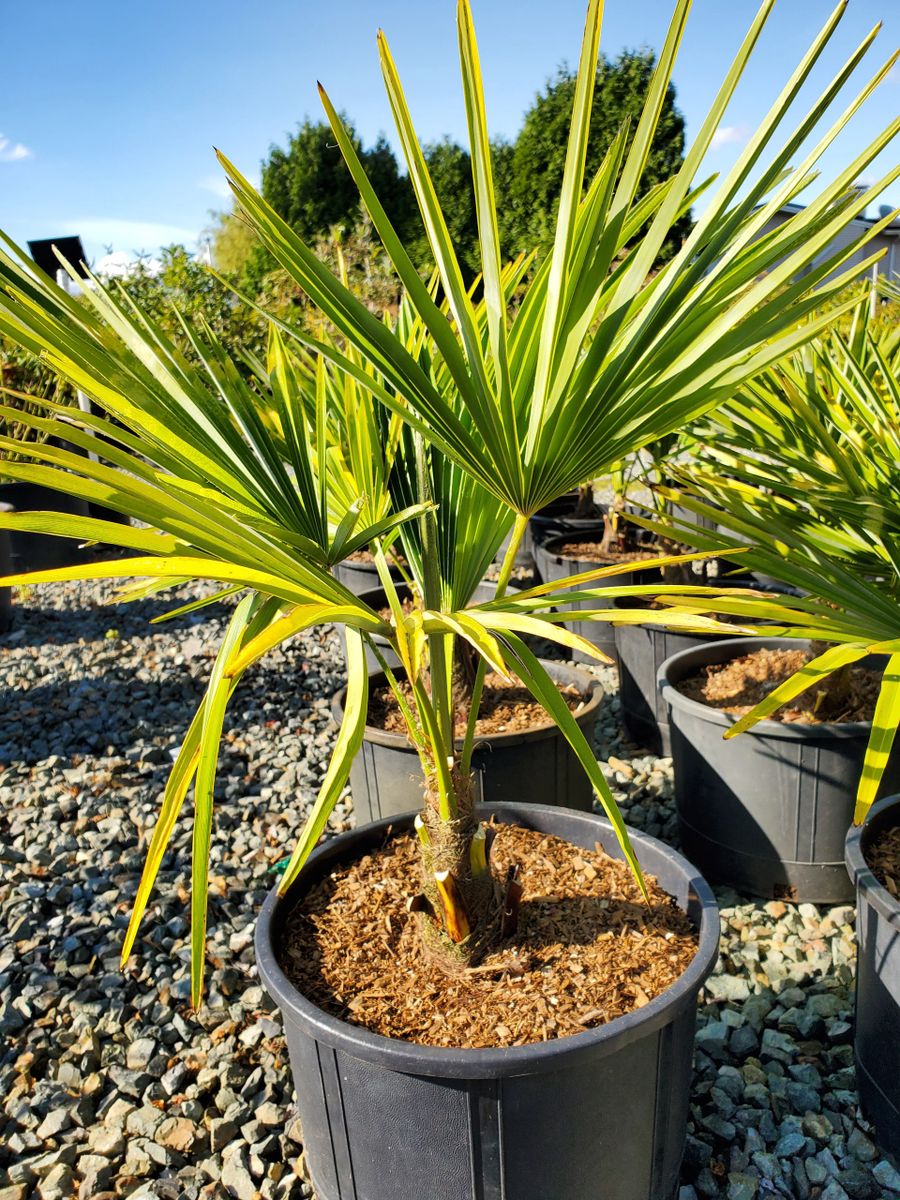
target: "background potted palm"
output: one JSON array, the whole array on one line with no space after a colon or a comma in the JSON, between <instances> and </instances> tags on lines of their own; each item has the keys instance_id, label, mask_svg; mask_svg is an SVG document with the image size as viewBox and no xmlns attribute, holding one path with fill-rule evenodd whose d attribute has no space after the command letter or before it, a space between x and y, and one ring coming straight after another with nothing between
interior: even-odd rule
<instances>
[{"instance_id":1,"label":"background potted palm","mask_svg":"<svg viewBox=\"0 0 900 1200\"><path fill-rule=\"evenodd\" d=\"M898 336L870 328L868 296L860 298L846 337L835 329L761 375L717 414L704 434L705 460L681 471L689 491L665 491L691 512L719 521L718 533L681 524L678 538L700 546L722 545L731 529L730 546L751 543L740 564L787 581L799 592L796 598L723 592L711 610L795 625L789 636L805 638L804 648L779 638L754 644L743 639L704 645L675 654L659 671L672 722L677 802L685 846L711 875L756 894L836 902L853 894L843 866L843 843L858 787L860 810L900 781L900 763L891 757L884 719L894 703L892 681L899 659L876 659L866 664L887 669L876 710L877 674L851 672L871 655L892 655L897 632L898 577L895 540L900 504L896 467L898 452ZM766 720L786 703L794 705L785 721ZM744 729L752 732L732 745L721 744ZM703 699L711 685L720 707ZM687 601L695 612L700 601L696 595Z\"/></svg>"},{"instance_id":2,"label":"background potted palm","mask_svg":"<svg viewBox=\"0 0 900 1200\"><path fill-rule=\"evenodd\" d=\"M806 871L828 872L832 896L840 891L840 845L846 835L846 864L857 899L857 1004L855 1038L857 1081L864 1113L875 1125L880 1142L892 1153L900 1151L900 1042L895 1034L900 1016L900 971L898 967L900 803L896 795L877 802L867 823L861 825L875 797L897 789L900 769L893 747L900 715L900 633L896 544L900 509L896 465L900 451L900 331L878 321L874 297L864 294L844 335L837 331L757 381L744 403L719 412L710 454L733 478L691 473L692 493L680 493L688 510L709 515L711 502L720 505L737 537L755 544L743 559L802 588L805 598L717 596L708 610L793 624L785 633L810 639L811 660L726 731L726 737L750 729L749 762L724 755L696 733L698 722L716 719L704 713L693 714L674 686L698 656L676 655L661 673L684 739L676 737L676 794L681 812L687 809L683 833L691 855L712 867L708 838L729 839L715 857L734 881L748 882L738 851L760 842L760 826L776 851L788 852L777 831L817 830ZM808 689L832 710L846 704L849 668L871 655L880 656L883 672L873 719L853 725L798 725L796 738L789 742L767 716ZM774 785L740 789L736 808L711 772L734 782L741 767L758 779L768 766L758 747L769 743L785 770L791 749L799 747L798 772L807 769L809 778L778 791L774 808L767 807ZM704 662L753 648L741 641L709 650ZM767 881L784 870L770 860L763 868ZM692 806L698 793L713 804L699 813ZM709 815L724 809L728 828ZM878 288L896 301L896 290L882 283ZM707 769L697 760L700 753L712 759ZM700 534L684 532L687 540L702 542ZM695 595L683 603L708 605ZM805 762L806 746L817 747ZM694 760L679 764L680 752Z\"/></svg>"},{"instance_id":3,"label":"background potted palm","mask_svg":"<svg viewBox=\"0 0 900 1200\"><path fill-rule=\"evenodd\" d=\"M459 4L459 36L479 221L486 328L478 324L416 139L387 43L378 39L384 76L448 311L420 279L379 203L327 95L322 100L374 225L453 386L445 394L396 333L371 315L269 208L230 164L225 164L239 204L267 248L337 328L341 348L287 331L364 385L410 429L417 469L415 503L366 528L360 525L361 500L333 524L322 408L312 422L275 360L263 404L207 329L192 331L190 356L181 354L151 319L100 287L81 306L31 272L14 249L1 259L0 329L86 390L108 416L76 416L68 436L102 458L72 462L65 451L36 446L28 471L128 513L147 526L107 529L102 521L44 514L3 519L79 539L105 533L137 557L36 575L31 581L100 576L150 579L142 588L207 577L242 593L163 800L124 951L129 954L170 830L194 781L193 999L201 997L207 869L217 746L226 704L247 667L265 650L311 624L338 621L346 627L348 674L346 714L322 789L280 886L260 916L257 944L261 973L284 1011L294 1070L319 1081L298 1086L310 1166L322 1199L434 1194L592 1197L615 1163L617 1191L628 1198L671 1196L684 1136L696 992L715 959L717 932L712 897L688 864L647 837L629 838L578 725L520 635L538 630L570 645L565 605L597 595L588 572L575 593L551 584L510 596L505 585L530 514L703 413L831 320L811 312L842 286L839 269L858 249L852 244L793 283L796 275L868 201L847 186L887 141L889 130L791 220L755 242L768 216L806 187L817 158L890 67L881 69L794 170L787 168L872 41L867 38L780 147L764 154L842 16L837 9L675 256L646 283L660 248L696 191L696 174L772 5L761 8L677 176L642 197L639 185L689 7L679 2L635 130L621 129L596 177L584 186L584 155L599 42L599 2L589 4L553 252L533 273L513 319L506 313L480 73L468 5ZM465 755L453 745L453 649L459 637L477 651L476 691L489 664L515 673L558 722L606 806L610 821L543 808L494 810L501 821L530 825L583 863L594 843L655 875L676 904L658 895L655 921L689 918L699 939L689 965L661 993L634 992L635 1011L603 1025L603 1013L584 1014L583 1031L543 1041L545 1025L506 1049L448 1048L383 1036L313 1004L289 982L282 943L286 922L313 893L371 857L387 832L376 824L312 853L363 737L368 684L363 641L374 632L389 640L413 685L408 731L420 746L427 793L415 834L421 850L415 924L429 953L416 960L449 984L517 920L516 862L503 871L486 846L485 810L477 811ZM494 601L453 610L438 552L442 521L452 520L429 493L429 463L439 454L514 513L513 531ZM402 613L384 547L411 521L419 522L424 608ZM329 567L369 544L393 613L389 623L339 584ZM519 1005L506 959L495 994ZM675 625L715 627L708 617L671 613ZM601 878L615 867L599 854L590 869ZM622 1074L634 1083L622 1104ZM281 435L268 433L273 411Z\"/></svg>"}]
</instances>

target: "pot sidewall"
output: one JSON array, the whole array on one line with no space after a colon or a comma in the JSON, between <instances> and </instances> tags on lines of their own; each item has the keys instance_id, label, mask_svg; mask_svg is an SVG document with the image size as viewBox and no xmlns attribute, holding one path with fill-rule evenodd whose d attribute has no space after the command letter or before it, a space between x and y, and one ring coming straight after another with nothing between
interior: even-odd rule
<instances>
[{"instance_id":1,"label":"pot sidewall","mask_svg":"<svg viewBox=\"0 0 900 1200\"><path fill-rule=\"evenodd\" d=\"M894 795L877 802L872 808L863 827L851 827L846 840L846 866L856 888L857 914L857 947L855 1049L857 1083L863 1114L875 1126L878 1143L893 1155L900 1156L900 901L879 882L866 861L865 854L875 836L884 829L900 826L900 796Z\"/></svg>"},{"instance_id":2,"label":"pot sidewall","mask_svg":"<svg viewBox=\"0 0 900 1200\"><path fill-rule=\"evenodd\" d=\"M555 582L574 574L611 565L608 560L563 557L558 552L560 547L574 538L572 534L555 535L535 548L535 557L538 572L545 583ZM574 617L564 622L565 628L585 638L616 661L618 656L615 628L611 622L592 620L580 620ZM652 583L661 579L658 570L649 568L638 571L629 571L592 581L591 587L597 589L630 586L637 583ZM597 598L592 600L576 601L570 609L574 614L581 609L613 608L615 601ZM605 532L601 526L589 531L581 531L582 536L589 537L596 533L599 538ZM590 662L589 657L576 650L573 657L576 662ZM573 585L566 590L576 590Z\"/></svg>"}]
</instances>

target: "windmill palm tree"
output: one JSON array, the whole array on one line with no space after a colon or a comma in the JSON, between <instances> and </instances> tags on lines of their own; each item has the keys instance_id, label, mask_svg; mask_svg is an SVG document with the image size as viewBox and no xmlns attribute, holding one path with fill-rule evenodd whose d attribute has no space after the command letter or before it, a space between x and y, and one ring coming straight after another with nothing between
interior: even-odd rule
<instances>
[{"instance_id":1,"label":"windmill palm tree","mask_svg":"<svg viewBox=\"0 0 900 1200\"><path fill-rule=\"evenodd\" d=\"M731 169L715 186L699 177L701 165L773 5L766 0L742 43L677 175L643 195L640 186L691 3L679 0L637 123L622 125L595 177L585 180L585 159L600 32L600 0L588 4L553 250L526 278L514 313L501 260L481 73L468 0L459 0L458 33L479 231L482 275L476 289L466 288L385 37L377 39L384 81L437 271L437 290L421 279L362 168L350 137L324 89L322 102L362 200L403 284L411 320L391 326L375 317L272 210L232 164L221 158L239 207L266 247L337 331L331 340L281 325L280 334L353 381L402 424L407 505L376 512L362 493L348 507L328 451L333 392L322 385L312 412L284 357L274 352L264 396L248 385L208 330L184 328L191 352L185 355L128 299L92 282L80 303L32 272L13 244L0 259L0 330L85 391L106 415L63 417L50 402L36 418L99 460L38 446L17 473L126 512L143 524L132 529L40 513L7 516L4 525L114 542L136 552L131 559L30 576L30 582L105 576L150 578L151 586L214 579L242 594L167 787L125 947L128 954L167 840L192 780L194 784L193 992L201 992L207 868L217 751L225 707L244 670L270 647L312 625L339 621L347 627L347 711L324 782L281 884L287 889L321 834L362 738L367 708L366 638L386 637L403 665L412 696L395 690L423 764L426 782L421 821L424 937L447 962L470 961L498 930L502 885L494 879L468 770L474 715L461 750L454 743L453 662L459 640L478 654L472 713L487 667L516 675L557 721L592 780L636 872L627 833L593 755L563 700L522 637L537 630L573 645L561 623L606 568L512 596L506 592L515 555L531 513L700 416L822 329L833 317L815 312L845 284L859 240L804 270L900 168L861 195L849 187L898 130L896 120L789 221L764 234L768 218L814 183L816 162L892 67L881 65L825 129L824 116L874 42L874 29L792 127L792 104L839 26L844 4L833 12ZM363 545L371 547L391 606L389 621L351 595L329 574L332 565ZM387 568L385 548L401 537L423 598L420 610L405 614ZM466 589L512 524L512 535L493 601L465 607ZM703 191L707 205L678 253L654 275L660 248ZM687 612L671 620L716 628L711 620Z\"/></svg>"}]
</instances>

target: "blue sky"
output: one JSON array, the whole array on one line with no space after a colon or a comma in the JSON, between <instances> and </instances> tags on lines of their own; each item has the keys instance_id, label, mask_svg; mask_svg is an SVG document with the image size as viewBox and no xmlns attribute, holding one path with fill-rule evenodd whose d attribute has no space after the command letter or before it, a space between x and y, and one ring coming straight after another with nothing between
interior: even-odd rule
<instances>
[{"instance_id":1,"label":"blue sky","mask_svg":"<svg viewBox=\"0 0 900 1200\"><path fill-rule=\"evenodd\" d=\"M12 2L4 14L4 82L0 116L0 225L18 241L80 232L90 257L100 256L108 244L118 251L150 251L173 239L193 245L213 209L228 205L211 146L217 145L253 177L271 142L280 142L305 114L320 115L315 80L321 78L338 107L350 114L365 142L393 130L376 59L375 34L379 23L388 35L421 139L465 135L455 35L455 0L263 0L251 5L230 0L156 0L151 4L124 5L118 0ZM562 60L577 61L586 0L473 0L492 132L513 138L535 93ZM830 0L779 0L721 130L707 166L718 171L729 166L833 6ZM756 0L695 0L674 78L689 137L696 132L733 53L756 11ZM900 42L900 7L895 0L850 0L848 10L813 79L823 84L874 23L883 18L885 27L856 78L864 79ZM673 0L606 0L602 49L612 57L623 47L660 46ZM896 68L822 163L829 175L850 159L900 111L900 68ZM864 175L873 180L898 160L896 142ZM881 199L900 206L900 185L894 184Z\"/></svg>"}]
</instances>

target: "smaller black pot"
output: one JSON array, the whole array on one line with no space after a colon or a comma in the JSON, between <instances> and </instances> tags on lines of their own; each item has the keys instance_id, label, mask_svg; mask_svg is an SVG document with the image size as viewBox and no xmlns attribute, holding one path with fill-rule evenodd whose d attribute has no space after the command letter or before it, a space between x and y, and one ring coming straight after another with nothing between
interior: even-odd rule
<instances>
[{"instance_id":1,"label":"smaller black pot","mask_svg":"<svg viewBox=\"0 0 900 1200\"><path fill-rule=\"evenodd\" d=\"M900 1158L900 901L881 884L868 866L866 855L877 835L900 825L900 795L885 798L872 807L864 826L851 828L846 840L845 864L856 889L857 909L856 935L858 948L856 978L855 1062L857 1084L863 1115L875 1126L878 1143L891 1154Z\"/></svg>"},{"instance_id":2,"label":"smaller black pot","mask_svg":"<svg viewBox=\"0 0 900 1200\"><path fill-rule=\"evenodd\" d=\"M711 890L688 862L652 837L630 831L638 859L688 915L700 935L697 953L681 978L641 1008L606 1025L568 1037L528 1045L494 1049L447 1049L386 1038L323 1012L297 991L281 970L276 954L285 920L303 892L335 868L382 845L390 827L409 830L413 818L385 821L332 839L316 849L286 897L271 892L257 921L255 945L260 978L282 1013L303 1130L305 1153L317 1196L325 1200L599 1200L674 1200L686 1132L697 995L717 960L719 917ZM539 804L484 807L478 815L535 829L592 851L598 841L613 858L623 857L607 820Z\"/></svg>"},{"instance_id":3,"label":"smaller black pot","mask_svg":"<svg viewBox=\"0 0 900 1200\"><path fill-rule=\"evenodd\" d=\"M472 761L473 769L480 779L482 800L486 803L536 802L589 812L593 801L593 789L582 767L560 730L547 718L547 724L524 732L501 733L477 739ZM357 825L421 808L423 798L423 776L417 752L405 735L367 726L362 746L351 767L350 782ZM585 671L546 660L540 660L554 681L578 685L586 702L575 716L578 724L590 742L604 695L596 679ZM332 713L338 725L342 724L346 689L341 689L332 700ZM387 682L382 672L370 673L370 690Z\"/></svg>"},{"instance_id":4,"label":"smaller black pot","mask_svg":"<svg viewBox=\"0 0 900 1200\"><path fill-rule=\"evenodd\" d=\"M722 737L736 717L683 696L676 684L708 667L760 649L806 648L806 643L792 639L759 637L715 641L682 651L664 662L657 678L669 711L677 813L684 850L709 878L751 895L834 905L852 900L853 889L843 863L844 840L853 815L855 796L871 729L870 722L808 724L765 720L729 742ZM900 755L893 753L884 772L883 792L900 788Z\"/></svg>"},{"instance_id":5,"label":"smaller black pot","mask_svg":"<svg viewBox=\"0 0 900 1200\"><path fill-rule=\"evenodd\" d=\"M667 507L673 521L693 525L702 530L715 530L718 522L713 519L696 514L684 507L672 502L668 502ZM679 536L676 540L681 540Z\"/></svg>"},{"instance_id":6,"label":"smaller black pot","mask_svg":"<svg viewBox=\"0 0 900 1200\"><path fill-rule=\"evenodd\" d=\"M379 588L381 584L377 569L374 562L344 560L334 565L332 569L332 574L355 595L361 595L366 592ZM391 579L398 584L403 582L404 576L397 566L391 565L390 570Z\"/></svg>"},{"instance_id":7,"label":"smaller black pot","mask_svg":"<svg viewBox=\"0 0 900 1200\"><path fill-rule=\"evenodd\" d=\"M572 533L553 537L535 548L535 557L538 570L544 583L556 582L574 574L597 569L610 563L597 559L563 557L558 551L566 542L574 540ZM609 622L568 620L564 624L567 629L585 638L612 659L616 660L616 638L614 626ZM639 571L625 571L616 575L595 580L588 586L595 588L631 586L636 583L648 584L661 581L660 572L655 568L646 568ZM572 609L592 609L613 607L613 600L606 602L599 600L578 601ZM595 526L579 535L585 540L600 539L604 532L603 526ZM582 651L572 651L572 660L578 662L596 662Z\"/></svg>"},{"instance_id":8,"label":"smaller black pot","mask_svg":"<svg viewBox=\"0 0 900 1200\"><path fill-rule=\"evenodd\" d=\"M660 755L671 756L671 734L668 717L668 708L658 685L659 670L665 661L681 651L714 641L727 639L729 635L682 632L649 625L619 625L615 627L616 648L619 665L620 700L623 722L630 735L640 744ZM614 607L629 609L645 606L648 602L639 597L631 598L624 597L614 600ZM766 590L756 580L733 579L733 587ZM729 586L729 579L723 579L716 586Z\"/></svg>"},{"instance_id":9,"label":"smaller black pot","mask_svg":"<svg viewBox=\"0 0 900 1200\"><path fill-rule=\"evenodd\" d=\"M712 635L680 632L653 625L621 625L615 627L615 640L619 671L619 684L622 721L632 738L640 745L661 756L671 756L672 746L667 705L657 683L660 668L665 661L681 651L714 640ZM633 608L638 606L637 599L620 598L613 602L616 608Z\"/></svg>"},{"instance_id":10,"label":"smaller black pot","mask_svg":"<svg viewBox=\"0 0 900 1200\"><path fill-rule=\"evenodd\" d=\"M13 530L9 534L13 573L55 569L83 562L86 556L77 539ZM89 508L86 501L38 484L22 482L0 483L0 502L10 505L17 512L46 511L83 516L89 516Z\"/></svg>"}]
</instances>

